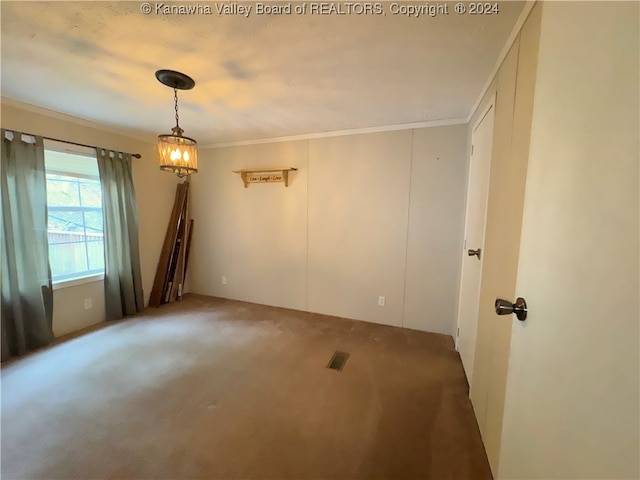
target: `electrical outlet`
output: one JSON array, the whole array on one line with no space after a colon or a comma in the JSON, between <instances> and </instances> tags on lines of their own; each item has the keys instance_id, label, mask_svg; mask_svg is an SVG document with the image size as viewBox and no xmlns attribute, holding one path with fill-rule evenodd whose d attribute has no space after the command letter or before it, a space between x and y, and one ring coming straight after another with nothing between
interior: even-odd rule
<instances>
[{"instance_id":1,"label":"electrical outlet","mask_svg":"<svg viewBox=\"0 0 640 480\"><path fill-rule=\"evenodd\" d=\"M87 310L91 309L92 307L92 298L87 298L85 299L84 300L84 309Z\"/></svg>"},{"instance_id":2,"label":"electrical outlet","mask_svg":"<svg viewBox=\"0 0 640 480\"><path fill-rule=\"evenodd\" d=\"M221 279L221 283L224 285L228 284L227 283L227 278L226 276L222 276Z\"/></svg>"},{"instance_id":3,"label":"electrical outlet","mask_svg":"<svg viewBox=\"0 0 640 480\"><path fill-rule=\"evenodd\" d=\"M379 306L384 307L386 302L386 297L382 296L379 296L378 300L378 304Z\"/></svg>"}]
</instances>

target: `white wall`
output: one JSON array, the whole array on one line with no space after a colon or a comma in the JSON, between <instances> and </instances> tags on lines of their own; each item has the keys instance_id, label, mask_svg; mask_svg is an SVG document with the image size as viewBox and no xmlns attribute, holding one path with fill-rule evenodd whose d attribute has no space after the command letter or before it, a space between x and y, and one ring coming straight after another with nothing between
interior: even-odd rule
<instances>
[{"instance_id":1,"label":"white wall","mask_svg":"<svg viewBox=\"0 0 640 480\"><path fill-rule=\"evenodd\" d=\"M102 280L98 280L80 285L70 286L54 290L53 331L56 337L76 331L101 322L105 320L105 304L104 285ZM90 309L85 309L85 299L90 299L92 305Z\"/></svg>"},{"instance_id":2,"label":"white wall","mask_svg":"<svg viewBox=\"0 0 640 480\"><path fill-rule=\"evenodd\" d=\"M189 278L187 289L192 292L271 305L304 310L306 303L306 270L307 248L306 225L307 197L307 142L289 142L201 151L199 158L199 173L192 176L191 203L194 228L188 271ZM253 184L245 189L239 175L231 172L246 167L294 167L300 170L291 174L289 187L285 188L282 184ZM227 278L227 285L220 283L223 276Z\"/></svg>"},{"instance_id":3,"label":"white wall","mask_svg":"<svg viewBox=\"0 0 640 480\"><path fill-rule=\"evenodd\" d=\"M455 336L464 229L464 216L468 166L467 125L454 127L419 129L414 131L412 161L407 252L404 321L405 327L445 333Z\"/></svg>"},{"instance_id":4,"label":"white wall","mask_svg":"<svg viewBox=\"0 0 640 480\"><path fill-rule=\"evenodd\" d=\"M499 478L572 478L640 478L639 266L639 159L640 155L639 92L639 2L547 2L543 5L517 288L517 294L526 298L531 313L525 323L514 321L506 395Z\"/></svg>"},{"instance_id":5,"label":"white wall","mask_svg":"<svg viewBox=\"0 0 640 480\"><path fill-rule=\"evenodd\" d=\"M137 140L118 133L103 126L39 108L3 99L1 115L2 128L13 130L122 151L142 154L142 159L133 159L133 174L137 200L139 220L139 238L143 287L146 304L148 300L167 223L171 212L177 178L159 170L154 143ZM105 320L103 282L93 282L54 291L54 315L53 324L54 332L57 336L101 322ZM93 302L92 309L85 310L83 301L90 297Z\"/></svg>"},{"instance_id":6,"label":"white wall","mask_svg":"<svg viewBox=\"0 0 640 480\"><path fill-rule=\"evenodd\" d=\"M308 227L309 231L308 282L308 310L316 312L398 326L402 326L402 319L411 160L411 130L326 138L310 141L309 152ZM386 296L386 307L378 306L378 296Z\"/></svg>"},{"instance_id":7,"label":"white wall","mask_svg":"<svg viewBox=\"0 0 640 480\"><path fill-rule=\"evenodd\" d=\"M463 225L463 209L467 164L466 144L467 126L455 126L355 135L204 150L200 154L199 173L192 178L192 212L195 223L188 287L193 292L436 332L452 335L454 331ZM232 170L253 167L290 167L298 167L287 189L281 184L251 184L247 190ZM386 307L378 307L378 296L386 297ZM221 276L227 277L227 286L221 283Z\"/></svg>"}]
</instances>

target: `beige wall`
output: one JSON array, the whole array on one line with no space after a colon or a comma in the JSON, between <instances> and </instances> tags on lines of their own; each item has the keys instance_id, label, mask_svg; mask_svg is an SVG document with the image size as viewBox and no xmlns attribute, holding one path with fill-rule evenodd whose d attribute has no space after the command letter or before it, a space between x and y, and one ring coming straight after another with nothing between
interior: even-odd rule
<instances>
[{"instance_id":1,"label":"beige wall","mask_svg":"<svg viewBox=\"0 0 640 480\"><path fill-rule=\"evenodd\" d=\"M101 322L105 320L105 306L104 287L102 279L80 285L54 289L53 333L56 337L76 331ZM85 309L85 300L90 300L91 304L91 308Z\"/></svg>"},{"instance_id":2,"label":"beige wall","mask_svg":"<svg viewBox=\"0 0 640 480\"><path fill-rule=\"evenodd\" d=\"M463 225L463 207L467 165L466 146L467 127L461 125L205 150L201 152L200 172L193 177L192 203L195 225L188 285L188 291L431 331L452 335L454 331ZM298 167L288 188L280 184L253 184L246 190L233 169L270 166ZM378 306L378 296L386 297L386 306ZM223 276L227 277L227 285L220 283Z\"/></svg>"},{"instance_id":3,"label":"beige wall","mask_svg":"<svg viewBox=\"0 0 640 480\"><path fill-rule=\"evenodd\" d=\"M187 289L192 292L277 306L304 310L306 303L306 270L307 248L306 234L307 188L307 142L289 142L201 151L199 159L199 173L192 176L191 204L194 229L190 257ZM244 167L298 167L291 175L289 187L285 188L282 184L254 184L245 190L239 175L231 172ZM226 286L220 281L223 276L227 278Z\"/></svg>"},{"instance_id":4,"label":"beige wall","mask_svg":"<svg viewBox=\"0 0 640 480\"><path fill-rule=\"evenodd\" d=\"M308 310L316 312L398 326L402 326L402 318L411 161L412 131L402 131L328 138L311 141L309 147L308 227L309 231L308 284ZM378 296L386 297L386 306L378 306Z\"/></svg>"},{"instance_id":5,"label":"beige wall","mask_svg":"<svg viewBox=\"0 0 640 480\"><path fill-rule=\"evenodd\" d=\"M410 191L409 222L407 240L407 252L404 321L405 327L445 333L455 336L464 229L464 217L469 153L466 140L467 125L445 128L427 128L414 131Z\"/></svg>"},{"instance_id":6,"label":"beige wall","mask_svg":"<svg viewBox=\"0 0 640 480\"><path fill-rule=\"evenodd\" d=\"M149 296L162 241L172 206L175 189L176 177L159 171L157 166L154 144L135 139L110 131L99 125L81 121L67 116L26 105L22 106L9 102L2 102L1 123L3 128L75 142L118 150L142 154L142 159L133 159L133 175L137 198L139 221L139 237L143 286L146 302ZM102 282L94 282L54 291L54 333L59 335L97 323L104 320L104 300ZM93 300L93 307L86 311L84 307L84 301L87 297Z\"/></svg>"},{"instance_id":7,"label":"beige wall","mask_svg":"<svg viewBox=\"0 0 640 480\"><path fill-rule=\"evenodd\" d=\"M545 2L543 6L517 286L517 294L526 298L530 311L528 321L513 323L499 472L499 478L570 478L640 478L639 412L640 398L639 317L639 160L640 156L639 91L639 4L635 2Z\"/></svg>"}]
</instances>

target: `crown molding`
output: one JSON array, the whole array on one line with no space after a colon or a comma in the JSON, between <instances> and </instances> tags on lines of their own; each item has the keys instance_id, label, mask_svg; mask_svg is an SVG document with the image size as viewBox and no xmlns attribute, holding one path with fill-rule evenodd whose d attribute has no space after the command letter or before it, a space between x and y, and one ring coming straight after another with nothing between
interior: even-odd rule
<instances>
[{"instance_id":1,"label":"crown molding","mask_svg":"<svg viewBox=\"0 0 640 480\"><path fill-rule=\"evenodd\" d=\"M490 74L466 119L466 123L469 123L479 107L482 100L489 88L498 71L521 30L533 7L537 2L537 0L527 0L518 18L515 23L513 28L502 49Z\"/></svg>"},{"instance_id":2,"label":"crown molding","mask_svg":"<svg viewBox=\"0 0 640 480\"><path fill-rule=\"evenodd\" d=\"M155 143L156 139L152 136L146 137L140 134L132 133L131 131L107 125L88 119L67 114L35 105L27 103L9 97L1 96L0 100L1 106L7 106L38 114L82 126L96 129L108 132L146 143Z\"/></svg>"},{"instance_id":3,"label":"crown molding","mask_svg":"<svg viewBox=\"0 0 640 480\"><path fill-rule=\"evenodd\" d=\"M467 118L454 118L449 119L407 123L381 126L358 128L342 130L284 136L251 140L247 140L203 145L199 147L205 149L231 147L283 142L324 138L383 132L416 129L420 128L459 125L468 123Z\"/></svg>"}]
</instances>

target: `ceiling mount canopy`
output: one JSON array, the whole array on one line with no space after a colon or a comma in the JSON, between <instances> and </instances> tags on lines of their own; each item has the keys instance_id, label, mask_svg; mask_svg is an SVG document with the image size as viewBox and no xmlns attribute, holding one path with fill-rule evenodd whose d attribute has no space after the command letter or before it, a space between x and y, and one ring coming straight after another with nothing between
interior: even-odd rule
<instances>
[{"instance_id":1,"label":"ceiling mount canopy","mask_svg":"<svg viewBox=\"0 0 640 480\"><path fill-rule=\"evenodd\" d=\"M162 69L155 72L155 76L160 82L169 87L181 90L189 90L195 87L195 82L192 78L187 75L180 72L175 71L171 70Z\"/></svg>"},{"instance_id":2,"label":"ceiling mount canopy","mask_svg":"<svg viewBox=\"0 0 640 480\"><path fill-rule=\"evenodd\" d=\"M177 90L191 90L195 85L195 81L190 77L180 72L165 69L156 71L155 75L158 81L174 90L174 104L176 125L171 129L173 133L158 135L158 150L160 169L166 171L173 172L179 177L183 177L192 173L197 173L197 143L194 139L183 136L184 131L179 125L178 101Z\"/></svg>"}]
</instances>

